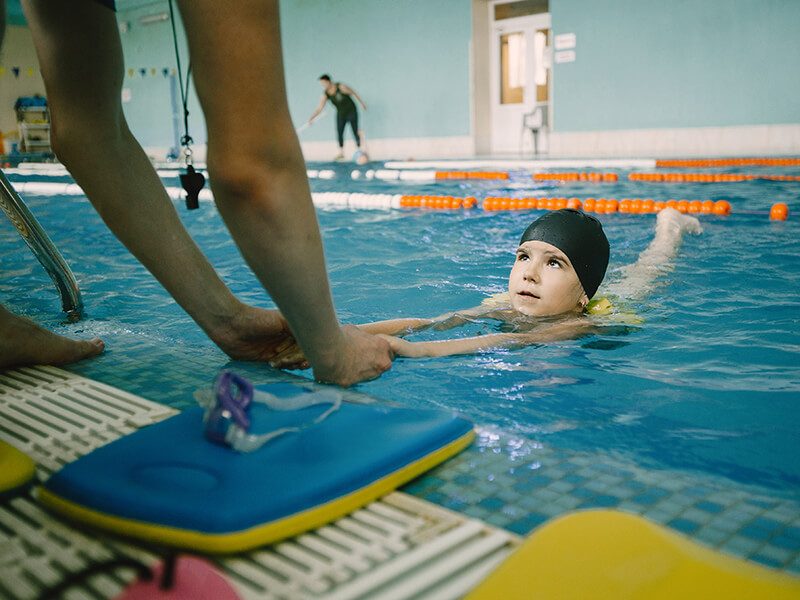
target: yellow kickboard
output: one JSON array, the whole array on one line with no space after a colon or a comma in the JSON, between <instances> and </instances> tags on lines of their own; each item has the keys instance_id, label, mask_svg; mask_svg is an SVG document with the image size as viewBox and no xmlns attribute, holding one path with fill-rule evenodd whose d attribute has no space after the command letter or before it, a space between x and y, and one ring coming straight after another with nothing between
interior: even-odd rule
<instances>
[{"instance_id":1,"label":"yellow kickboard","mask_svg":"<svg viewBox=\"0 0 800 600\"><path fill-rule=\"evenodd\" d=\"M5 494L28 483L35 476L35 464L32 459L13 446L1 440L0 441L0 496Z\"/></svg>"},{"instance_id":2,"label":"yellow kickboard","mask_svg":"<svg viewBox=\"0 0 800 600\"><path fill-rule=\"evenodd\" d=\"M532 533L520 548L516 551L467 596L468 600L506 600L540 598L549 599L643 599L652 600L684 598L737 598L779 600L800 598L800 579L704 547L679 534L638 516L612 510L591 510L577 512L552 520Z\"/></svg>"}]
</instances>

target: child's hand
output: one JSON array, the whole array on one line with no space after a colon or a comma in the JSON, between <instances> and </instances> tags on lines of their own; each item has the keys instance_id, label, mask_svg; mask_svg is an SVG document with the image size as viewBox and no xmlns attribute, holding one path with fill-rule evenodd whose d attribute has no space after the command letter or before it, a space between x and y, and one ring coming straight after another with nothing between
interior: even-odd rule
<instances>
[{"instance_id":1,"label":"child's hand","mask_svg":"<svg viewBox=\"0 0 800 600\"><path fill-rule=\"evenodd\" d=\"M703 230L698 219L692 215L683 214L672 208L665 208L658 213L657 220L657 229L660 227L675 227L677 232L678 231L694 234L700 234Z\"/></svg>"},{"instance_id":2,"label":"child's hand","mask_svg":"<svg viewBox=\"0 0 800 600\"><path fill-rule=\"evenodd\" d=\"M291 370L298 369L302 370L307 369L311 366L294 338L291 338L291 344L273 357L270 361L270 366L275 368Z\"/></svg>"},{"instance_id":3,"label":"child's hand","mask_svg":"<svg viewBox=\"0 0 800 600\"><path fill-rule=\"evenodd\" d=\"M681 214L681 226L683 231L692 234L701 234L703 230L699 220L693 216Z\"/></svg>"}]
</instances>

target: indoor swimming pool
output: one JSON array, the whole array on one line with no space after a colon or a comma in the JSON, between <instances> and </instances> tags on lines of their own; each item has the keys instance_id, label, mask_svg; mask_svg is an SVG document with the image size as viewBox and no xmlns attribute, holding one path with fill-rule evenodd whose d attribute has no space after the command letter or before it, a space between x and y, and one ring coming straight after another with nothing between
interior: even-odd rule
<instances>
[{"instance_id":1,"label":"indoor swimming pool","mask_svg":"<svg viewBox=\"0 0 800 600\"><path fill-rule=\"evenodd\" d=\"M552 516L582 507L615 507L649 517L714 547L800 574L800 464L795 460L800 442L800 326L800 237L795 214L782 223L768 220L770 205L796 199L798 182L761 180L696 183L657 183L628 180L629 170L616 168L617 182L532 181L529 172L513 171L503 180L389 181L351 175L352 165L326 164L309 165L330 175L312 180L312 191L476 197L479 207L468 210L322 208L318 212L336 307L342 322L357 323L408 316L427 317L476 306L487 297L505 290L519 235L541 210L486 211L479 208L483 198L544 196L713 200L726 199L732 207L730 216L700 215L704 233L686 237L677 257L647 299L624 307L638 318L628 323L610 322L598 333L577 340L436 359L398 359L390 372L353 390L381 400L414 407L433 406L457 411L479 425L479 439L468 451L405 487L408 492L523 535ZM179 409L191 404L193 390L209 385L221 368L233 367L259 383L311 375L307 372L282 373L263 366L230 362L109 232L83 195L39 195L22 191L23 197L74 271L83 294L87 318L76 324L64 324L52 283L7 221L0 218L0 299L8 307L64 335L104 338L107 349L101 357L70 366L69 370ZM197 212L178 208L187 228L237 297L264 308L274 306L239 255L212 203L206 201ZM605 214L599 215L612 247L606 284L620 277L620 267L633 262L652 238L655 214ZM420 332L409 339L424 340L498 332L498 323L482 320L454 330ZM11 182L72 182L66 174L30 168L9 172ZM800 174L798 167L701 168L704 172ZM178 186L177 173L164 172L165 186Z\"/></svg>"}]
</instances>

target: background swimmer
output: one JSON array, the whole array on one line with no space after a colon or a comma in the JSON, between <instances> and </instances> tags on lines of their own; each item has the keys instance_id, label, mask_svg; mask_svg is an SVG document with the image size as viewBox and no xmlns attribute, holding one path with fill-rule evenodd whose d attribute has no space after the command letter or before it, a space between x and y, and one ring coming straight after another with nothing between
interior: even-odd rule
<instances>
[{"instance_id":1,"label":"background swimmer","mask_svg":"<svg viewBox=\"0 0 800 600\"><path fill-rule=\"evenodd\" d=\"M330 101L337 110L337 139L339 147L339 151L334 160L342 160L344 156L344 133L346 125L350 124L357 148L361 151L362 139L362 133L358 125L358 111L353 96L361 105L364 111L368 110L366 105L354 89L341 82L333 82L328 74L323 74L318 78L323 89L323 94L317 107L307 121L307 125L311 125L322 112L327 102ZM369 160L363 152L353 159L360 164L364 164ZM363 162L358 162L362 155L364 156Z\"/></svg>"}]
</instances>

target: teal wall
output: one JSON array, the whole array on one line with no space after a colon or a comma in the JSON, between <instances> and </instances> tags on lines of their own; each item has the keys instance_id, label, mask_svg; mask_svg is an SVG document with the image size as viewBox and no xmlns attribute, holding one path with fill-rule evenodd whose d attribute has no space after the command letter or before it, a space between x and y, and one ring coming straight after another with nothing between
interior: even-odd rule
<instances>
[{"instance_id":1,"label":"teal wall","mask_svg":"<svg viewBox=\"0 0 800 600\"><path fill-rule=\"evenodd\" d=\"M549 0L554 32L577 34L577 62L553 65L554 130L558 132L652 128L708 127L800 123L800 0ZM298 125L307 119L322 94L316 78L324 71L356 88L370 107L363 124L369 138L470 136L470 43L472 32L471 0L280 0L287 89L292 115ZM145 146L171 147L174 140L170 78L162 76L161 69L176 67L169 23L143 25L137 20L143 15L167 11L166 1L118 0L119 19L130 23L130 30L122 35L127 67L136 71L124 81L133 99L124 107L133 130ZM334 126L331 109L327 117L301 135L303 141L332 141ZM206 142L202 115L192 93L190 103L192 134L198 144ZM12 22L22 21L18 0L8 2Z\"/></svg>"},{"instance_id":2,"label":"teal wall","mask_svg":"<svg viewBox=\"0 0 800 600\"><path fill-rule=\"evenodd\" d=\"M464 136L470 134L469 55L472 23L469 0L283 0L280 5L287 90L292 116L297 125L303 123L313 111L323 93L317 79L324 71L354 87L368 105L368 112L362 115L362 125L369 138ZM119 1L119 19L130 23L129 31L122 34L126 67L134 69L134 77L126 76L124 86L130 89L132 99L124 108L133 131L145 146L169 147L173 145L172 106L168 79L161 76L162 67L176 67L169 23L142 25L138 21L141 16L168 10L166 1L126 11L127 2ZM335 139L335 122L331 106L326 117L302 133L301 141L330 141ZM206 142L205 126L195 96L190 93L190 131L196 143ZM178 27L184 70L186 62L183 31ZM140 67L147 70L143 77L139 72Z\"/></svg>"},{"instance_id":3,"label":"teal wall","mask_svg":"<svg viewBox=\"0 0 800 600\"><path fill-rule=\"evenodd\" d=\"M576 62L554 65L554 130L560 132L622 129L752 125L800 123L800 0L550 0L554 34L572 32L577 35Z\"/></svg>"},{"instance_id":4,"label":"teal wall","mask_svg":"<svg viewBox=\"0 0 800 600\"><path fill-rule=\"evenodd\" d=\"M313 111L322 94L317 78L325 72L355 88L368 106L364 124L366 136L374 138L462 136L470 134L469 50L472 24L470 0L282 0L280 4L288 97L293 118L297 124L304 122ZM328 116L301 134L302 141L331 140L335 125L330 108Z\"/></svg>"}]
</instances>

